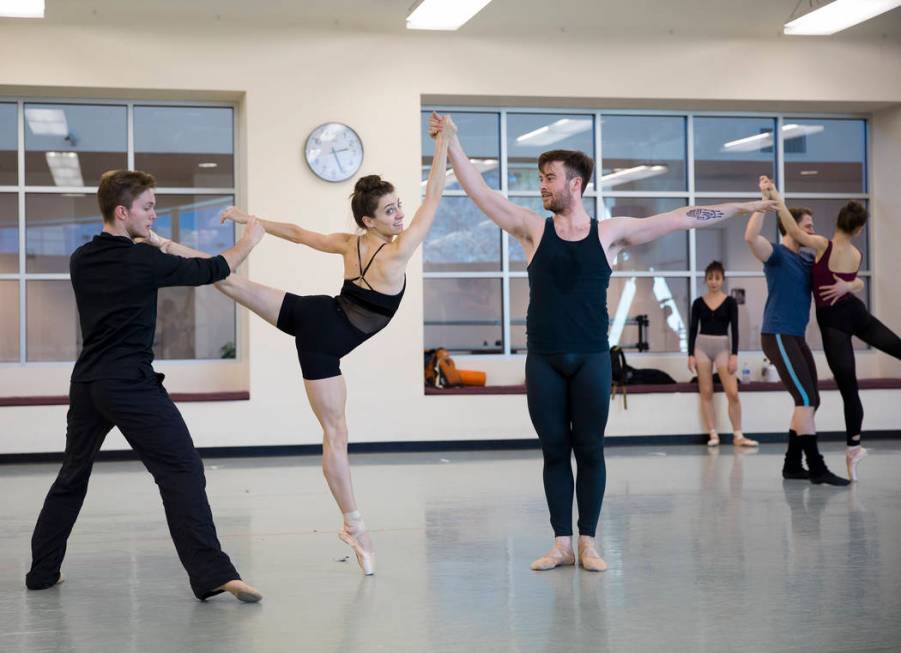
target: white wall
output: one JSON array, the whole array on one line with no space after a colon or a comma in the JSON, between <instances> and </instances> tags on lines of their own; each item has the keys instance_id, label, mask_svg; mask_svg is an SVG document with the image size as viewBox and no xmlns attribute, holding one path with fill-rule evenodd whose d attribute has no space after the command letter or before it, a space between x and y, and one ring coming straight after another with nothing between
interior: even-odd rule
<instances>
[{"instance_id":1,"label":"white wall","mask_svg":"<svg viewBox=\"0 0 901 653\"><path fill-rule=\"evenodd\" d=\"M378 172L393 181L410 206L419 193L420 146L419 111L423 97L504 97L506 102L565 104L579 97L593 106L688 107L870 110L883 108L873 160L896 163L875 171L873 186L879 214L887 222L896 201L882 211L878 192L899 192L893 177L901 151L901 118L895 105L901 101L901 47L898 43L834 39L740 41L714 38L642 37L592 39L551 33L540 43L533 38L473 38L462 33L394 35L253 28L247 32L215 24L142 23L132 29L95 23L76 26L0 21L0 95L17 95L235 99L239 107L242 202L257 214L283 217L323 231L349 229L348 184L332 185L315 180L303 164L301 149L307 133L322 121L337 120L351 124L363 138L366 154L362 173ZM406 298L392 326L345 359L343 367L350 390L348 409L352 441L377 441L525 437L533 435L522 396L425 398L421 382L422 316L421 259L411 261ZM250 388L250 402L187 404L181 406L198 446L313 443L321 437L306 402L291 340L253 316L243 334L246 363L160 364L171 392ZM249 271L254 280L301 294L337 293L341 273L339 260L269 238L254 252ZM66 408L0 408L0 453L62 449ZM684 397L636 396L628 414L613 411L609 434L700 432L697 410ZM28 368L0 367L0 395L65 394L69 366ZM784 431L789 405L782 393L746 395L747 431ZM899 392L867 395L869 429L897 427ZM901 320L890 286L877 280L875 310L898 328ZM884 240L876 244L876 279L899 277L901 266ZM521 377L521 358L492 361L492 382ZM860 357L862 375L897 369L871 353ZM840 411L831 406L820 419L821 429L841 429ZM641 366L682 366L681 357L659 357ZM899 236L900 221L894 220L877 233ZM121 438L111 438L107 447L124 447Z\"/></svg>"}]
</instances>

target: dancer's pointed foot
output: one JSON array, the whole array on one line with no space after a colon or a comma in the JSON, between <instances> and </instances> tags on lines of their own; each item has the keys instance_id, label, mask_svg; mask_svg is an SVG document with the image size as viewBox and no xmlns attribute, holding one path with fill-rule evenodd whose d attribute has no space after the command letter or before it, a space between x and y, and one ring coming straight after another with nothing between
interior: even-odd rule
<instances>
[{"instance_id":1,"label":"dancer's pointed foot","mask_svg":"<svg viewBox=\"0 0 901 653\"><path fill-rule=\"evenodd\" d=\"M263 597L261 593L256 589L243 581L239 579L234 579L215 589L229 592L239 600L243 602L250 603L259 602Z\"/></svg>"},{"instance_id":2,"label":"dancer's pointed foot","mask_svg":"<svg viewBox=\"0 0 901 653\"><path fill-rule=\"evenodd\" d=\"M599 572L607 570L608 566L606 562L601 557L597 551L595 537L580 536L579 541L579 562L583 569L594 572Z\"/></svg>"},{"instance_id":3,"label":"dancer's pointed foot","mask_svg":"<svg viewBox=\"0 0 901 653\"><path fill-rule=\"evenodd\" d=\"M860 444L852 447L848 447L846 451L846 461L848 472L848 476L851 481L858 481L857 466L860 461L869 454L869 450L865 449Z\"/></svg>"},{"instance_id":4,"label":"dancer's pointed foot","mask_svg":"<svg viewBox=\"0 0 901 653\"><path fill-rule=\"evenodd\" d=\"M746 437L741 434L736 434L733 438L732 446L739 447L759 447L759 442L752 439Z\"/></svg>"},{"instance_id":5,"label":"dancer's pointed foot","mask_svg":"<svg viewBox=\"0 0 901 653\"><path fill-rule=\"evenodd\" d=\"M532 562L530 566L531 569L537 571L549 570L561 566L573 566L575 563L575 555L573 551L571 541L565 540L558 539L550 551L541 557Z\"/></svg>"},{"instance_id":6,"label":"dancer's pointed foot","mask_svg":"<svg viewBox=\"0 0 901 653\"><path fill-rule=\"evenodd\" d=\"M358 563L363 574L367 576L374 574L375 562L375 556L370 536L366 530L365 525L361 518L357 520L346 520L338 536L341 540L353 549Z\"/></svg>"}]
</instances>

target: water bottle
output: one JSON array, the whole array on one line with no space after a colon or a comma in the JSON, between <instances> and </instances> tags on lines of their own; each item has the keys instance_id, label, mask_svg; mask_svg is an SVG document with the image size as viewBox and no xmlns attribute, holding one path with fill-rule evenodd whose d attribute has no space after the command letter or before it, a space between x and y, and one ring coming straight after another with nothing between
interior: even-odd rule
<instances>
[{"instance_id":1,"label":"water bottle","mask_svg":"<svg viewBox=\"0 0 901 653\"><path fill-rule=\"evenodd\" d=\"M747 362L744 362L741 373L741 382L744 384L750 384L751 380L751 371L749 367Z\"/></svg>"}]
</instances>

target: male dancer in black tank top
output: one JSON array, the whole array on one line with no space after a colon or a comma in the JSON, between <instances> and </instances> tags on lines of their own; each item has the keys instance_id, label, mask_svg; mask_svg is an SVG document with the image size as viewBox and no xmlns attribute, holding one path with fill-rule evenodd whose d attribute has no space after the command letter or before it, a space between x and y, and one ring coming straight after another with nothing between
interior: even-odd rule
<instances>
[{"instance_id":1,"label":"male dancer in black tank top","mask_svg":"<svg viewBox=\"0 0 901 653\"><path fill-rule=\"evenodd\" d=\"M448 155L456 177L467 194L489 218L521 243L529 264L530 302L527 317L526 385L530 416L541 443L544 459L544 486L556 542L549 552L532 563L532 568L539 571L576 563L572 543L572 500L575 492L579 511L579 560L584 569L601 572L608 567L597 551L595 536L606 480L603 444L609 404L610 370L606 292L613 263L622 249L647 243L674 231L710 226L733 216L772 210L776 203L767 201L684 208L643 219L616 217L599 222L591 219L582 207L581 196L592 177L594 161L582 152L562 150L546 152L539 159L539 179L544 208L554 216L546 219L492 191L466 155L456 134L451 138ZM444 130L457 131L450 116L432 115L429 132L434 136ZM571 455L576 454L577 475L574 483L571 466Z\"/></svg>"}]
</instances>

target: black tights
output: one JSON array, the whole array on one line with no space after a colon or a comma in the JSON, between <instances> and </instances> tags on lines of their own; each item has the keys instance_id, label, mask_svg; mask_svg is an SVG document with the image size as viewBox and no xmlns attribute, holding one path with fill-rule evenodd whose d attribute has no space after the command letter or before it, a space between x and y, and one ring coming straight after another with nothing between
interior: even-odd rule
<instances>
[{"instance_id":1,"label":"black tights","mask_svg":"<svg viewBox=\"0 0 901 653\"><path fill-rule=\"evenodd\" d=\"M526 381L529 412L541 443L544 460L543 476L545 492L555 536L572 536L572 503L575 489L579 512L578 527L580 535L595 536L606 483L606 471L604 455L604 433L608 416L611 379L611 355L605 351L591 354L528 354L526 364ZM571 460L574 452L577 466L577 476L574 484Z\"/></svg>"},{"instance_id":2,"label":"black tights","mask_svg":"<svg viewBox=\"0 0 901 653\"><path fill-rule=\"evenodd\" d=\"M868 312L863 302L855 297L850 297L833 306L817 308L817 319L821 330L825 354L843 399L847 444L851 446L859 445L863 418L863 409L859 394L852 336L856 336L869 345L901 360L901 339L893 332Z\"/></svg>"}]
</instances>

